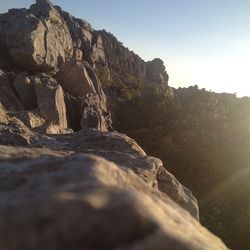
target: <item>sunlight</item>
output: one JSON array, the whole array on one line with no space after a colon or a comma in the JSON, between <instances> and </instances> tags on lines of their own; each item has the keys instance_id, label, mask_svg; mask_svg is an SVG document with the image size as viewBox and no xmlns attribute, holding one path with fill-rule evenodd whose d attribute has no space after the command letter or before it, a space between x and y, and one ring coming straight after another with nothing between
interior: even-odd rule
<instances>
[{"instance_id":1,"label":"sunlight","mask_svg":"<svg viewBox=\"0 0 250 250\"><path fill-rule=\"evenodd\" d=\"M194 84L197 84L198 86L206 88L208 90L212 90L216 92L222 92L237 93L238 96L250 96L250 83L249 66L250 60L245 57L237 57L227 60L199 60L192 62L191 67L192 77Z\"/></svg>"},{"instance_id":2,"label":"sunlight","mask_svg":"<svg viewBox=\"0 0 250 250\"><path fill-rule=\"evenodd\" d=\"M209 201L213 200L215 194L222 194L228 192L233 188L237 188L237 184L240 183L242 183L242 181L245 177L250 175L250 166L248 166L233 174L226 179L224 181L213 187L213 189L209 190L208 190L207 194L202 197L199 201L200 208L201 207L207 206Z\"/></svg>"},{"instance_id":3,"label":"sunlight","mask_svg":"<svg viewBox=\"0 0 250 250\"><path fill-rule=\"evenodd\" d=\"M205 58L207 57L199 58L187 58L178 60L174 59L166 60L167 62L170 61L167 68L170 75L170 86L176 87L179 86L183 87L187 87L191 85L197 85L201 88L203 88L217 92L221 92L236 93L239 97L246 96L250 96L250 76L249 72L250 56L250 46L243 43L238 45L236 50L228 55Z\"/></svg>"}]
</instances>

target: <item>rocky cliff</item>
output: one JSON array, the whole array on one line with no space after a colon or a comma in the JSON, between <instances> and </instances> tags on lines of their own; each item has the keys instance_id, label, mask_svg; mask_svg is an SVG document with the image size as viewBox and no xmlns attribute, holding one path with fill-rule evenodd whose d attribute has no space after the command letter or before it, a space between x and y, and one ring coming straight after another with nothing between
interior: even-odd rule
<instances>
[{"instance_id":1,"label":"rocky cliff","mask_svg":"<svg viewBox=\"0 0 250 250\"><path fill-rule=\"evenodd\" d=\"M159 159L148 156L133 139L112 130L111 117L103 87L106 83L128 84L131 78L151 84L167 85L168 77L161 59L156 59L151 62L144 62L141 58L122 46L116 38L104 31L94 31L90 24L83 20L76 18L45 0L38 0L28 9L13 9L0 16L0 196L0 249L6 250L73 249L190 249L228 249L221 241L200 225L197 201L190 191L182 185L164 167Z\"/></svg>"}]
</instances>

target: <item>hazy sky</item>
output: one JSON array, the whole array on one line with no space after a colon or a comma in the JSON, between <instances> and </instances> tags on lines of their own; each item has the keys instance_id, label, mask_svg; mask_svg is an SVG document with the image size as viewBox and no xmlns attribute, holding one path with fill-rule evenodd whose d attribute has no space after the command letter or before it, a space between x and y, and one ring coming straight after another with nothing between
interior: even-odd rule
<instances>
[{"instance_id":1,"label":"hazy sky","mask_svg":"<svg viewBox=\"0 0 250 250\"><path fill-rule=\"evenodd\" d=\"M54 0L53 2L59 5L65 10L90 22L95 29L105 29L113 34L127 46L147 61L157 57L163 58L170 77L170 85L175 87L180 86L187 86L196 84L209 90L231 92L236 92L240 95L250 95L250 0L105 0ZM35 1L27 0L1 0L0 13L12 7L26 7Z\"/></svg>"}]
</instances>

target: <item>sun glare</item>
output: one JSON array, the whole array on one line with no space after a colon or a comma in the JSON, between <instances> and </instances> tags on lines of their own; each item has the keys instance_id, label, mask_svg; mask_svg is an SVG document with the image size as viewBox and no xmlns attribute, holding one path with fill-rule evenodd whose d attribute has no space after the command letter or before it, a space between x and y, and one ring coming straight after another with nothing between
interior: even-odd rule
<instances>
[{"instance_id":1,"label":"sun glare","mask_svg":"<svg viewBox=\"0 0 250 250\"><path fill-rule=\"evenodd\" d=\"M197 85L201 88L217 92L237 93L237 96L241 97L244 96L250 96L250 76L249 72L250 58L250 47L242 45L236 50L232 53L229 51L227 55L211 58L213 57L205 58L207 57L184 59L186 60L174 60L171 66L171 61L167 64L170 75L170 85L175 87L178 86L187 87L191 85Z\"/></svg>"}]
</instances>

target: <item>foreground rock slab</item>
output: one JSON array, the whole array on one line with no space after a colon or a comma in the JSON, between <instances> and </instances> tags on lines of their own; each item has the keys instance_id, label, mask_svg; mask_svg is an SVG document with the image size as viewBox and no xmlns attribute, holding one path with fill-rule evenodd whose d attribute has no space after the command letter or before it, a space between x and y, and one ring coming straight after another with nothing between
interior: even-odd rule
<instances>
[{"instance_id":1,"label":"foreground rock slab","mask_svg":"<svg viewBox=\"0 0 250 250\"><path fill-rule=\"evenodd\" d=\"M73 249L77 250L102 249L165 249L174 250L178 249L205 250L227 249L223 242L201 226L198 220L198 208L196 200L191 193L163 168L160 160L146 155L134 140L122 134L115 132L101 132L94 129L85 129L77 133L37 137L33 136L30 144L26 147L0 146L0 249L8 250Z\"/></svg>"}]
</instances>

